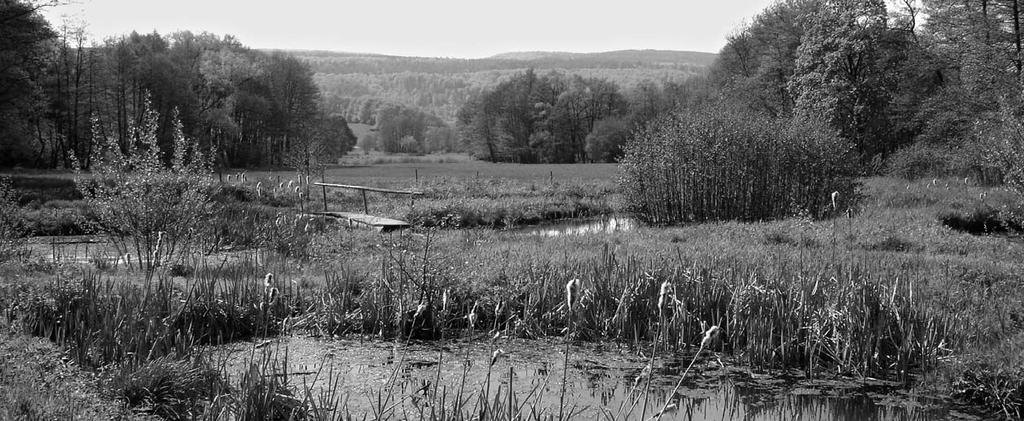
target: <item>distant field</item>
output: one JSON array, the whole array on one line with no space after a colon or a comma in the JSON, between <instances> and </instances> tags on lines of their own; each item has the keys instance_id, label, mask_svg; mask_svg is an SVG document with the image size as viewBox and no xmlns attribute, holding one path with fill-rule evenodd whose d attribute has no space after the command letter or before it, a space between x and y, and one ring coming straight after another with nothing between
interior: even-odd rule
<instances>
[{"instance_id":1,"label":"distant field","mask_svg":"<svg viewBox=\"0 0 1024 421\"><path fill-rule=\"evenodd\" d=\"M519 164L493 163L478 161L464 162L432 163L401 163L358 166L333 167L328 169L326 174L327 180L340 182L347 178L389 178L397 180L406 179L413 183L418 172L421 182L427 178L500 178L529 181L529 180L546 181L552 178L556 181L582 180L591 181L613 181L618 173L617 164Z\"/></svg>"},{"instance_id":2,"label":"distant field","mask_svg":"<svg viewBox=\"0 0 1024 421\"><path fill-rule=\"evenodd\" d=\"M357 139L361 139L371 131L373 127L372 125L359 123L349 123L348 125L350 129Z\"/></svg>"}]
</instances>

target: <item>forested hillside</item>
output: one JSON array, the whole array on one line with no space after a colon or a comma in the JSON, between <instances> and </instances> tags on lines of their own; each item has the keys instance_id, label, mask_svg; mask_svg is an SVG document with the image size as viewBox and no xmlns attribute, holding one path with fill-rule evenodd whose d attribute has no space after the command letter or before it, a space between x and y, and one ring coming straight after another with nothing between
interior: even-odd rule
<instances>
[{"instance_id":1,"label":"forested hillside","mask_svg":"<svg viewBox=\"0 0 1024 421\"><path fill-rule=\"evenodd\" d=\"M418 108L450 124L455 122L458 109L475 95L528 69L533 69L539 73L555 70L588 78L606 79L628 89L648 80L656 83L679 82L703 72L714 60L715 54L695 52L650 50L626 50L598 53L570 53L536 52L508 53L484 59L462 59L409 57L313 51L289 51L307 62L315 72L315 79L333 110L344 114L350 121L375 124L373 106L383 101Z\"/></svg>"}]
</instances>

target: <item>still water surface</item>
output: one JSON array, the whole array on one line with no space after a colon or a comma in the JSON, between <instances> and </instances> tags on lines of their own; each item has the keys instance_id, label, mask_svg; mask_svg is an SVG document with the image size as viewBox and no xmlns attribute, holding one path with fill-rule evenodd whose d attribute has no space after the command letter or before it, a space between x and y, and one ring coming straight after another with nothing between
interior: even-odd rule
<instances>
[{"instance_id":1,"label":"still water surface","mask_svg":"<svg viewBox=\"0 0 1024 421\"><path fill-rule=\"evenodd\" d=\"M341 390L347 397L347 408L354 414L372 414L377 391L388 386L394 376L392 395L401 397L408 415L425 409L427 392L432 394L436 382L440 393L447 393L451 402L461 385L465 395L479 396L487 386L489 362L494 349L502 349L506 354L489 370L490 394L506 394L510 384L518 400L529 400L536 410L558 417L565 344L555 340L510 340L463 342L397 344L383 341L323 340L304 337L278 338L263 349L287 350L287 363L292 385L313 384L315 389L325 386L328 371L341 380ZM708 354L691 369L675 403L677 409L663 416L663 420L901 420L978 419L939 399L914 395L895 384L881 381L803 381L754 373ZM582 419L648 419L662 408L692 355L670 355L655 364L646 416L641 416L643 380L635 389L636 379L649 361L624 347L575 343L571 348L566 383L566 403ZM253 353L253 343L237 343L222 347L232 373L243 369ZM636 406L628 416L624 416L636 400Z\"/></svg>"},{"instance_id":2,"label":"still water surface","mask_svg":"<svg viewBox=\"0 0 1024 421\"><path fill-rule=\"evenodd\" d=\"M640 223L634 219L624 216L611 216L595 219L577 219L546 223L541 225L518 228L511 231L537 236L550 237L595 234L604 234L634 230Z\"/></svg>"}]
</instances>

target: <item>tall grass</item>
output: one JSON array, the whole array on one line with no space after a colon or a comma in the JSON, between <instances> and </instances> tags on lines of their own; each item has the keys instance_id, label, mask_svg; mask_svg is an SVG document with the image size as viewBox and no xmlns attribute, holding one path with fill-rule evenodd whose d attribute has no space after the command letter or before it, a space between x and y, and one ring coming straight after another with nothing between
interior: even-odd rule
<instances>
[{"instance_id":1,"label":"tall grass","mask_svg":"<svg viewBox=\"0 0 1024 421\"><path fill-rule=\"evenodd\" d=\"M707 111L669 116L636 133L632 142L627 145L622 164L622 186L628 210L647 222L662 224L715 220L735 220L754 221L780 218L802 213L820 218L828 212L829 192L838 191L843 198L854 198L852 146L816 123L800 120L773 120L721 109ZM853 203L844 203L844 209Z\"/></svg>"}]
</instances>

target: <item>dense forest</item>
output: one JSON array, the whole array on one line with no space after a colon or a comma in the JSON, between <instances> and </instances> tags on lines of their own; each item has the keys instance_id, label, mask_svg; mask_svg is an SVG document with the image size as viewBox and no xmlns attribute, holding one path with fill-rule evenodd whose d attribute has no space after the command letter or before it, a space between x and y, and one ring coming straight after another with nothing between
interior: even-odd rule
<instances>
[{"instance_id":1,"label":"dense forest","mask_svg":"<svg viewBox=\"0 0 1024 421\"><path fill-rule=\"evenodd\" d=\"M957 173L992 178L992 156L984 156L1005 134L1008 125L1019 119L1021 108L1021 52L1020 1L1012 0L953 1L949 0L902 1L888 9L882 0L782 0L765 10L729 39L707 78L721 100L743 111L775 117L806 116L819 119L853 144L867 171L878 171L888 159L890 170L912 177Z\"/></svg>"},{"instance_id":2,"label":"dense forest","mask_svg":"<svg viewBox=\"0 0 1024 421\"><path fill-rule=\"evenodd\" d=\"M616 142L623 130L630 134L654 120L672 113L691 113L711 107L732 109L739 115L818 120L852 144L863 173L875 173L885 170L912 177L957 173L997 182L1001 176L993 160L1008 159L994 147L1007 140L1007 131L1015 130L1021 111L1022 66L1019 0L983 0L965 3L947 0L905 1L888 9L883 0L781 0L769 7L733 34L706 73L680 82L647 83L620 88L611 80L521 73L473 96L458 113L458 130L472 153L487 160L527 162L581 162L613 159L620 152Z\"/></svg>"},{"instance_id":3,"label":"dense forest","mask_svg":"<svg viewBox=\"0 0 1024 421\"><path fill-rule=\"evenodd\" d=\"M88 44L83 27L66 24L55 27L37 13L44 4L15 0L0 1L0 139L0 165L66 169L76 162L86 168L97 139L114 137L126 151L150 108L160 116L157 132L161 148L169 150L177 122L181 123L185 136L216 152L217 165L227 167L277 166L310 167L348 151L356 142L343 115L326 111L309 65L287 53L267 53L247 48L233 37L181 32L166 35L134 33L107 39L97 46Z\"/></svg>"}]
</instances>

